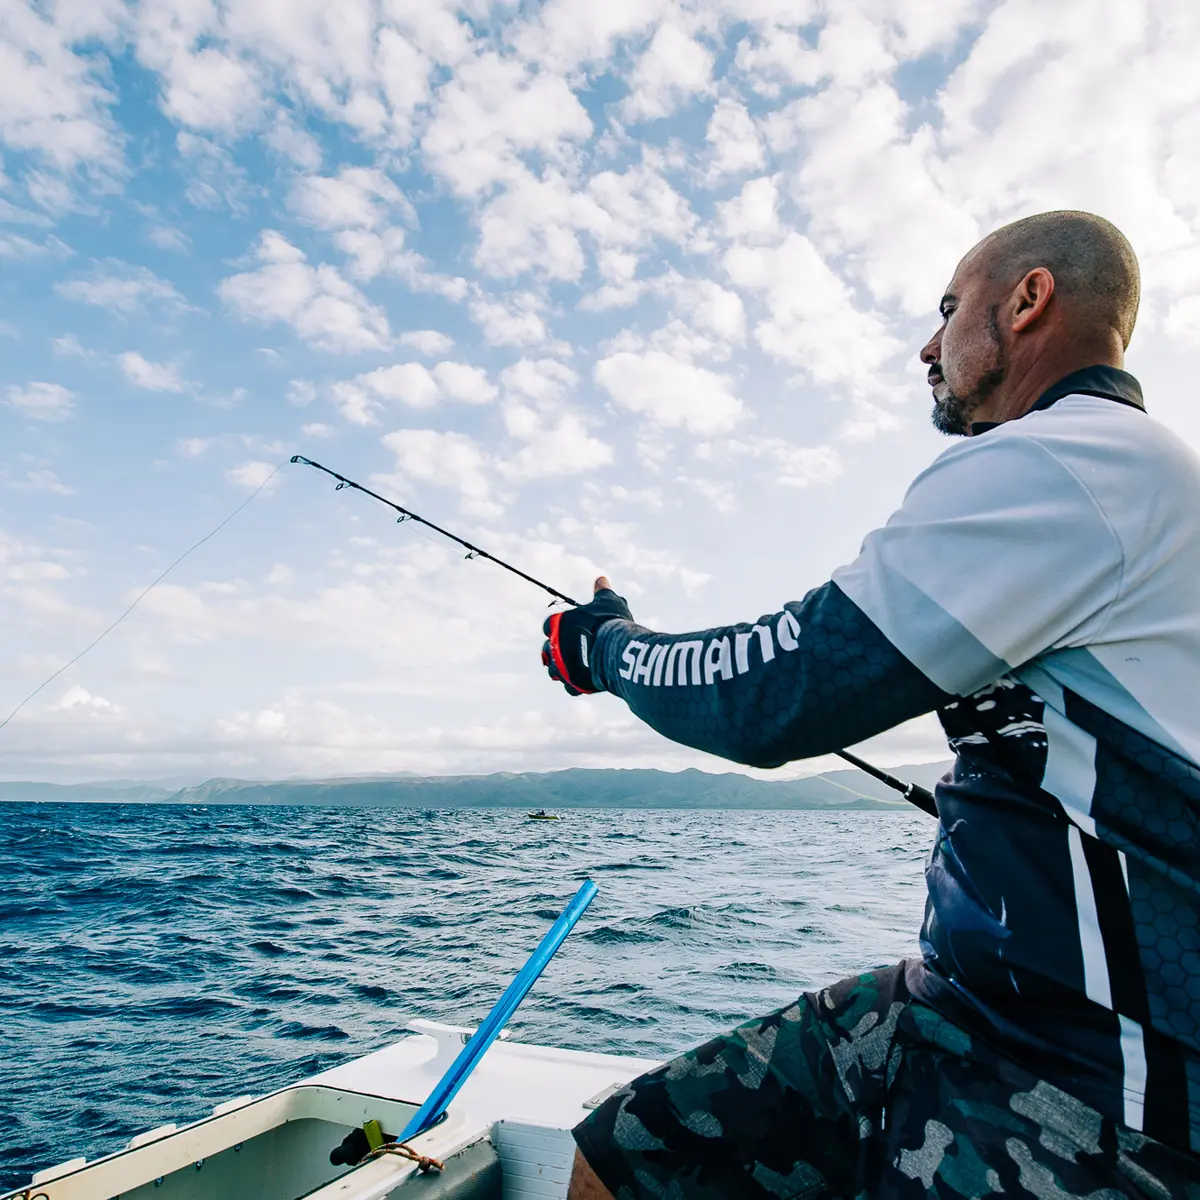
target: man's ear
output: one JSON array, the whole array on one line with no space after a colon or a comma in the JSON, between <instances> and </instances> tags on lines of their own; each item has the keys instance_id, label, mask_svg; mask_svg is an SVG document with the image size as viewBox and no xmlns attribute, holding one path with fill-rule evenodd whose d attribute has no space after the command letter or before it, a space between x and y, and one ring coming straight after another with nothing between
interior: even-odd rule
<instances>
[{"instance_id":1,"label":"man's ear","mask_svg":"<svg viewBox=\"0 0 1200 1200\"><path fill-rule=\"evenodd\" d=\"M1051 272L1046 267L1038 267L1029 271L1018 284L1014 294L1012 329L1014 333L1023 332L1035 324L1042 316L1049 304L1055 290L1055 281Z\"/></svg>"}]
</instances>

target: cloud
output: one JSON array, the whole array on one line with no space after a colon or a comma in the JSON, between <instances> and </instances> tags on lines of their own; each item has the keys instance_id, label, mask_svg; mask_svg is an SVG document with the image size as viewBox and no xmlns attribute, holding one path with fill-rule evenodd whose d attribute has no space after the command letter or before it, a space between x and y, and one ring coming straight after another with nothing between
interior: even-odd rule
<instances>
[{"instance_id":1,"label":"cloud","mask_svg":"<svg viewBox=\"0 0 1200 1200\"><path fill-rule=\"evenodd\" d=\"M420 363L405 363L383 368L358 376L354 383L382 398L396 400L415 408L432 407L438 400L440 389L432 373Z\"/></svg>"},{"instance_id":2,"label":"cloud","mask_svg":"<svg viewBox=\"0 0 1200 1200\"><path fill-rule=\"evenodd\" d=\"M480 217L480 236L474 259L480 268L498 278L512 277L534 270L550 279L572 281L579 279L586 267L586 257L577 231L594 220L594 206L559 175L549 172L540 179L527 170L516 174L508 186L486 205Z\"/></svg>"},{"instance_id":3,"label":"cloud","mask_svg":"<svg viewBox=\"0 0 1200 1200\"><path fill-rule=\"evenodd\" d=\"M320 143L312 134L294 124L285 110L278 108L268 122L263 134L264 140L271 149L289 159L298 167L305 170L315 170L321 165L322 153Z\"/></svg>"},{"instance_id":4,"label":"cloud","mask_svg":"<svg viewBox=\"0 0 1200 1200\"><path fill-rule=\"evenodd\" d=\"M767 175L745 183L736 197L717 205L718 226L723 236L742 243L753 244L777 240L781 233L778 210L779 196L775 180Z\"/></svg>"},{"instance_id":5,"label":"cloud","mask_svg":"<svg viewBox=\"0 0 1200 1200\"><path fill-rule=\"evenodd\" d=\"M1200 295L1192 295L1178 301L1172 305L1163 324L1164 332L1174 340L1182 344L1200 345Z\"/></svg>"},{"instance_id":6,"label":"cloud","mask_svg":"<svg viewBox=\"0 0 1200 1200\"><path fill-rule=\"evenodd\" d=\"M497 389L489 380L487 374L483 369L458 362L444 361L435 366L432 373L442 393L451 399L470 404L487 404L497 396Z\"/></svg>"},{"instance_id":7,"label":"cloud","mask_svg":"<svg viewBox=\"0 0 1200 1200\"><path fill-rule=\"evenodd\" d=\"M374 396L365 388L352 381L338 381L331 386L331 399L341 416L350 423L361 426L375 425L378 421L379 406Z\"/></svg>"},{"instance_id":8,"label":"cloud","mask_svg":"<svg viewBox=\"0 0 1200 1200\"><path fill-rule=\"evenodd\" d=\"M406 248L406 234L403 228L392 226L376 230L353 228L339 230L333 237L334 245L349 258L348 273L357 281L368 282L382 275L387 274L402 280L412 292L435 294L454 301L461 301L470 289L466 279L432 270L424 257Z\"/></svg>"},{"instance_id":9,"label":"cloud","mask_svg":"<svg viewBox=\"0 0 1200 1200\"><path fill-rule=\"evenodd\" d=\"M667 5L663 0L615 0L599 6L589 0L549 0L535 9L533 18L516 32L514 40L519 50L528 57L564 75L584 64L609 60L620 41L641 36L654 27L662 17Z\"/></svg>"},{"instance_id":10,"label":"cloud","mask_svg":"<svg viewBox=\"0 0 1200 1200\"><path fill-rule=\"evenodd\" d=\"M577 387L580 381L577 373L565 364L553 359L530 360L524 358L504 369L499 378L506 391L540 402L557 400L569 391Z\"/></svg>"},{"instance_id":11,"label":"cloud","mask_svg":"<svg viewBox=\"0 0 1200 1200\"><path fill-rule=\"evenodd\" d=\"M235 274L222 281L217 292L227 305L244 318L266 324L281 323L290 326L299 338L317 348L334 353L354 353L387 347L391 339L385 311L375 305L328 264L311 267L303 253L274 230L263 231L254 255L262 265L256 270Z\"/></svg>"},{"instance_id":12,"label":"cloud","mask_svg":"<svg viewBox=\"0 0 1200 1200\"><path fill-rule=\"evenodd\" d=\"M120 8L100 0L95 5L39 10L36 6L17 4L6 7L0 50L0 139L12 149L32 153L62 172L84 165L115 170L120 166L122 137L113 124L110 110L116 98L109 89L104 59L89 53L77 53L74 47L114 40L120 21Z\"/></svg>"},{"instance_id":13,"label":"cloud","mask_svg":"<svg viewBox=\"0 0 1200 1200\"><path fill-rule=\"evenodd\" d=\"M666 21L661 24L629 77L631 91L621 106L622 116L632 121L667 117L688 99L710 89L714 57L711 52L674 22Z\"/></svg>"},{"instance_id":14,"label":"cloud","mask_svg":"<svg viewBox=\"0 0 1200 1200\"><path fill-rule=\"evenodd\" d=\"M249 65L212 46L207 46L191 53L177 54L160 69L165 81L162 104L165 115L191 128L231 134L254 122L261 100L255 73Z\"/></svg>"},{"instance_id":15,"label":"cloud","mask_svg":"<svg viewBox=\"0 0 1200 1200\"><path fill-rule=\"evenodd\" d=\"M251 460L226 471L226 478L237 486L253 490L262 486L272 475L276 469L274 465L260 461Z\"/></svg>"},{"instance_id":16,"label":"cloud","mask_svg":"<svg viewBox=\"0 0 1200 1200\"><path fill-rule=\"evenodd\" d=\"M372 229L386 223L393 212L398 212L407 220L415 219L413 209L400 189L384 172L376 168L345 167L335 176L302 176L293 185L289 203L300 219L318 228L329 230L360 228Z\"/></svg>"},{"instance_id":17,"label":"cloud","mask_svg":"<svg viewBox=\"0 0 1200 1200\"><path fill-rule=\"evenodd\" d=\"M177 393L183 391L185 385L176 364L151 362L136 352L125 352L117 356L118 365L128 380L137 387L151 391Z\"/></svg>"},{"instance_id":18,"label":"cloud","mask_svg":"<svg viewBox=\"0 0 1200 1200\"><path fill-rule=\"evenodd\" d=\"M746 328L745 310L740 295L708 279L690 280L677 279L671 282L671 288L678 307L691 318L694 326L721 339L737 344L745 339Z\"/></svg>"},{"instance_id":19,"label":"cloud","mask_svg":"<svg viewBox=\"0 0 1200 1200\"><path fill-rule=\"evenodd\" d=\"M832 446L798 447L777 437L759 437L748 439L732 440L714 451L718 457L725 454L735 457L747 456L763 462L765 471L778 483L787 487L800 488L829 483L843 475L846 466L838 453Z\"/></svg>"},{"instance_id":20,"label":"cloud","mask_svg":"<svg viewBox=\"0 0 1200 1200\"><path fill-rule=\"evenodd\" d=\"M94 353L83 346L75 334L64 334L51 339L51 345L54 355L62 357L77 357L87 360L96 357Z\"/></svg>"},{"instance_id":21,"label":"cloud","mask_svg":"<svg viewBox=\"0 0 1200 1200\"><path fill-rule=\"evenodd\" d=\"M755 337L768 355L798 367L818 383L860 383L870 378L899 347L878 315L859 310L847 284L828 266L807 238L793 231L778 246L762 247L739 246L728 250L722 259L728 276L736 287L761 295L767 312L755 326Z\"/></svg>"},{"instance_id":22,"label":"cloud","mask_svg":"<svg viewBox=\"0 0 1200 1200\"><path fill-rule=\"evenodd\" d=\"M191 243L186 234L176 227L164 225L158 225L151 228L146 235L147 241L156 248L178 253L186 253Z\"/></svg>"},{"instance_id":23,"label":"cloud","mask_svg":"<svg viewBox=\"0 0 1200 1200\"><path fill-rule=\"evenodd\" d=\"M551 161L564 157L570 145L588 138L593 128L586 111L564 79L551 73L532 72L523 63L486 51L462 63L451 80L440 89L431 121L420 143L425 162L460 195L477 198L497 183L519 176L523 170L521 154L535 153Z\"/></svg>"},{"instance_id":24,"label":"cloud","mask_svg":"<svg viewBox=\"0 0 1200 1200\"><path fill-rule=\"evenodd\" d=\"M430 369L419 363L409 362L376 369L334 386L334 399L345 418L355 424L373 424L377 420L378 400L397 401L413 408L428 408L445 399L471 404L487 404L499 394L483 369L460 363L444 360Z\"/></svg>"},{"instance_id":25,"label":"cloud","mask_svg":"<svg viewBox=\"0 0 1200 1200\"><path fill-rule=\"evenodd\" d=\"M76 489L63 483L53 471L46 469L28 471L23 479L8 481L6 485L10 490L29 492L49 493L65 496L74 495Z\"/></svg>"},{"instance_id":26,"label":"cloud","mask_svg":"<svg viewBox=\"0 0 1200 1200\"><path fill-rule=\"evenodd\" d=\"M247 201L254 195L247 170L238 164L230 150L218 141L181 129L175 140L186 185L184 196L188 203L198 208L213 211L228 208L238 216L247 212Z\"/></svg>"},{"instance_id":27,"label":"cloud","mask_svg":"<svg viewBox=\"0 0 1200 1200\"><path fill-rule=\"evenodd\" d=\"M455 488L467 502L488 502L490 489L487 480L487 458L471 437L457 433L447 433L426 429L403 429L383 436L382 443L395 454L397 471L406 479Z\"/></svg>"},{"instance_id":28,"label":"cloud","mask_svg":"<svg viewBox=\"0 0 1200 1200\"><path fill-rule=\"evenodd\" d=\"M708 173L710 179L717 179L723 176L748 172L761 168L765 161L765 153L760 135L745 105L739 101L727 97L721 99L715 107L707 127L705 136L713 151Z\"/></svg>"},{"instance_id":29,"label":"cloud","mask_svg":"<svg viewBox=\"0 0 1200 1200\"><path fill-rule=\"evenodd\" d=\"M776 118L799 140L795 169L787 177L789 194L808 219L808 235L827 257L850 255L847 274L864 282L877 302L898 302L906 314L928 313L958 258L982 232L957 195L955 172L946 170L928 126L910 132L911 114L891 83L874 82L861 91L832 89L796 102Z\"/></svg>"},{"instance_id":30,"label":"cloud","mask_svg":"<svg viewBox=\"0 0 1200 1200\"><path fill-rule=\"evenodd\" d=\"M20 235L8 234L0 236L0 259L23 260L31 260L46 257L67 258L73 253L69 247L54 235L49 235L42 241L35 241Z\"/></svg>"},{"instance_id":31,"label":"cloud","mask_svg":"<svg viewBox=\"0 0 1200 1200\"><path fill-rule=\"evenodd\" d=\"M399 344L413 348L430 357L444 354L454 346L454 339L439 331L431 330L411 330L403 333L398 337Z\"/></svg>"},{"instance_id":32,"label":"cloud","mask_svg":"<svg viewBox=\"0 0 1200 1200\"><path fill-rule=\"evenodd\" d=\"M35 381L23 387L11 384L7 390L7 404L23 416L31 419L48 422L63 422L73 414L75 394L64 386L54 383Z\"/></svg>"},{"instance_id":33,"label":"cloud","mask_svg":"<svg viewBox=\"0 0 1200 1200\"><path fill-rule=\"evenodd\" d=\"M294 406L303 407L313 403L317 397L317 389L311 381L300 379L294 379L289 382L286 395L287 401Z\"/></svg>"},{"instance_id":34,"label":"cloud","mask_svg":"<svg viewBox=\"0 0 1200 1200\"><path fill-rule=\"evenodd\" d=\"M214 439L193 436L179 439L175 445L176 452L181 456L187 458L197 458L203 455L213 443Z\"/></svg>"},{"instance_id":35,"label":"cloud","mask_svg":"<svg viewBox=\"0 0 1200 1200\"><path fill-rule=\"evenodd\" d=\"M522 359L503 370L500 378L506 395L502 411L506 431L510 438L521 443L521 448L498 461L497 470L507 479L518 481L554 476L575 476L612 463L615 457L611 445L592 435L590 427L594 422L564 404L566 397L577 389L580 382L578 374L565 364L551 359Z\"/></svg>"},{"instance_id":36,"label":"cloud","mask_svg":"<svg viewBox=\"0 0 1200 1200\"><path fill-rule=\"evenodd\" d=\"M66 690L54 706L62 711L77 709L101 713L118 713L122 711L118 706L102 696L93 694L83 687L78 685L74 685Z\"/></svg>"},{"instance_id":37,"label":"cloud","mask_svg":"<svg viewBox=\"0 0 1200 1200\"><path fill-rule=\"evenodd\" d=\"M600 360L595 367L595 378L620 407L646 417L664 427L683 427L694 433L709 434L730 430L745 415L742 403L730 389L728 378L705 368L679 360L661 351L648 350L640 353L621 351Z\"/></svg>"},{"instance_id":38,"label":"cloud","mask_svg":"<svg viewBox=\"0 0 1200 1200\"><path fill-rule=\"evenodd\" d=\"M470 315L480 328L488 344L495 346L528 346L546 342L550 335L541 314L545 304L536 294L528 292L510 294L504 299L479 294L469 305Z\"/></svg>"},{"instance_id":39,"label":"cloud","mask_svg":"<svg viewBox=\"0 0 1200 1200\"><path fill-rule=\"evenodd\" d=\"M157 311L173 315L196 310L189 305L172 283L157 276L146 267L109 259L98 263L89 277L70 280L56 284L55 291L65 299L88 304L127 316L148 311Z\"/></svg>"},{"instance_id":40,"label":"cloud","mask_svg":"<svg viewBox=\"0 0 1200 1200\"><path fill-rule=\"evenodd\" d=\"M774 98L778 96L783 86L811 86L819 82L826 70L822 54L797 31L777 26L751 35L739 43L735 59L735 67L751 88L760 94Z\"/></svg>"},{"instance_id":41,"label":"cloud","mask_svg":"<svg viewBox=\"0 0 1200 1200\"><path fill-rule=\"evenodd\" d=\"M597 266L603 279L627 282L636 270L638 254L658 239L685 245L699 222L685 198L673 188L661 172L643 163L624 171L600 170L580 189L554 171L545 171L540 178L527 171L519 174L481 211L476 263L495 277L513 277L529 270L553 280L577 281L588 263L581 234L594 244Z\"/></svg>"},{"instance_id":42,"label":"cloud","mask_svg":"<svg viewBox=\"0 0 1200 1200\"><path fill-rule=\"evenodd\" d=\"M525 443L516 453L498 464L499 472L510 480L524 480L556 476L575 476L613 463L614 455L611 446L591 434L584 419L578 413L566 412L545 415L527 404L511 401L504 406L505 426L510 436Z\"/></svg>"},{"instance_id":43,"label":"cloud","mask_svg":"<svg viewBox=\"0 0 1200 1200\"><path fill-rule=\"evenodd\" d=\"M261 87L254 66L212 37L218 32L210 12L201 7L161 4L139 9L136 50L140 63L158 74L160 82L159 105L165 117L188 128L232 135L255 123L261 107Z\"/></svg>"}]
</instances>

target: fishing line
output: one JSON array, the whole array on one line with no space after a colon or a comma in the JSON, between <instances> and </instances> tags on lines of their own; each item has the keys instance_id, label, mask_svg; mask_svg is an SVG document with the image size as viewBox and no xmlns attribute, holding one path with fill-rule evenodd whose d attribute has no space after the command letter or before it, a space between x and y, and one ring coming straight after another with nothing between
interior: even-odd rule
<instances>
[{"instance_id":1,"label":"fishing line","mask_svg":"<svg viewBox=\"0 0 1200 1200\"><path fill-rule=\"evenodd\" d=\"M249 505L266 487L286 463L280 462L254 492L207 534L182 553L149 584L111 624L69 661L53 673L18 704L0 723L0 730L4 729L25 706L56 679L78 662L123 622L149 593L172 571L195 551L216 535Z\"/></svg>"},{"instance_id":2,"label":"fishing line","mask_svg":"<svg viewBox=\"0 0 1200 1200\"><path fill-rule=\"evenodd\" d=\"M409 520L418 523L455 542L468 550L467 558L484 558L542 589L555 598L578 608L579 602L506 562L475 546L454 534L415 513L319 463L300 455L293 455L290 463L310 466L338 480L335 490L346 488L358 490L400 513L399 524ZM933 794L922 786L904 781L845 751L834 751L835 755L900 793L908 801L928 814L937 817L937 809Z\"/></svg>"}]
</instances>

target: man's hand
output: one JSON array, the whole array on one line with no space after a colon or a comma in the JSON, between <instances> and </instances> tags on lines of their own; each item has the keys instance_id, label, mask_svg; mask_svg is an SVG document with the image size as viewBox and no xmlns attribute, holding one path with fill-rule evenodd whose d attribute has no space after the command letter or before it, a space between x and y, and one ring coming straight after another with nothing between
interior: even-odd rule
<instances>
[{"instance_id":1,"label":"man's hand","mask_svg":"<svg viewBox=\"0 0 1200 1200\"><path fill-rule=\"evenodd\" d=\"M591 668L594 639L601 626L614 619L632 620L632 615L624 599L616 594L605 576L599 576L594 583L594 598L590 603L552 614L544 623L543 631L547 638L542 651L542 660L551 678L561 683L570 695L590 694L600 690L594 684Z\"/></svg>"}]
</instances>

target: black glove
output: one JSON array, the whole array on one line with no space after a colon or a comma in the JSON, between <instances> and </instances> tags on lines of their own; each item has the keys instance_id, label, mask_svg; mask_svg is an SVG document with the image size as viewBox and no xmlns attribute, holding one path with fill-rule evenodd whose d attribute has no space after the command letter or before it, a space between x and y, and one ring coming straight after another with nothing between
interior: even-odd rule
<instances>
[{"instance_id":1,"label":"black glove","mask_svg":"<svg viewBox=\"0 0 1200 1200\"><path fill-rule=\"evenodd\" d=\"M552 614L544 623L543 631L547 638L542 651L542 661L552 679L562 683L569 695L591 694L599 690L595 685L591 671L592 653L596 634L605 623L615 619L633 620L625 600L609 587L606 578L597 579L594 598L590 603Z\"/></svg>"}]
</instances>

